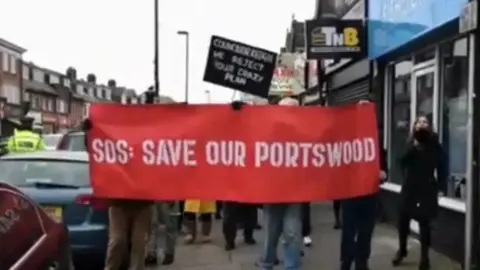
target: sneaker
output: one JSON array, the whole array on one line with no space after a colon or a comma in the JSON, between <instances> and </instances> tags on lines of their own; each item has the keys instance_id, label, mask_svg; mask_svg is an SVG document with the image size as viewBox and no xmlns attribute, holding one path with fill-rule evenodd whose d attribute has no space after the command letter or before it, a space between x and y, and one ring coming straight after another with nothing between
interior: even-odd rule
<instances>
[{"instance_id":1,"label":"sneaker","mask_svg":"<svg viewBox=\"0 0 480 270\"><path fill-rule=\"evenodd\" d=\"M244 242L246 243L244 244L251 245L255 245L257 243L255 239L252 237L247 237L249 238L245 238Z\"/></svg>"},{"instance_id":2,"label":"sneaker","mask_svg":"<svg viewBox=\"0 0 480 270\"><path fill-rule=\"evenodd\" d=\"M313 241L312 240L310 236L306 236L303 238L304 244L306 247L310 247L311 246Z\"/></svg>"},{"instance_id":3,"label":"sneaker","mask_svg":"<svg viewBox=\"0 0 480 270\"><path fill-rule=\"evenodd\" d=\"M163 258L162 265L169 265L173 264L174 260L174 254L165 254L165 257Z\"/></svg>"},{"instance_id":4,"label":"sneaker","mask_svg":"<svg viewBox=\"0 0 480 270\"><path fill-rule=\"evenodd\" d=\"M226 243L224 248L226 252L227 251L230 251L235 249L236 248L235 243L231 242L232 243Z\"/></svg>"},{"instance_id":5,"label":"sneaker","mask_svg":"<svg viewBox=\"0 0 480 270\"><path fill-rule=\"evenodd\" d=\"M193 235L191 234L187 234L184 238L184 242L187 244L193 244L195 241L195 239Z\"/></svg>"}]
</instances>

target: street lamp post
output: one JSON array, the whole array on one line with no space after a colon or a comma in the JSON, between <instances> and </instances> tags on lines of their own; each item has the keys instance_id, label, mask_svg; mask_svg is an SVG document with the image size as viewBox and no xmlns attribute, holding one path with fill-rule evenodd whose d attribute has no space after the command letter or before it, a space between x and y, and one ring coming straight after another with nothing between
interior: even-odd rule
<instances>
[{"instance_id":1,"label":"street lamp post","mask_svg":"<svg viewBox=\"0 0 480 270\"><path fill-rule=\"evenodd\" d=\"M178 31L177 34L183 36L185 36L185 101L188 105L189 97L189 32L187 31Z\"/></svg>"},{"instance_id":2,"label":"street lamp post","mask_svg":"<svg viewBox=\"0 0 480 270\"><path fill-rule=\"evenodd\" d=\"M159 13L158 9L159 7L158 0L154 0L154 53L154 92L156 97L160 97L159 80Z\"/></svg>"}]
</instances>

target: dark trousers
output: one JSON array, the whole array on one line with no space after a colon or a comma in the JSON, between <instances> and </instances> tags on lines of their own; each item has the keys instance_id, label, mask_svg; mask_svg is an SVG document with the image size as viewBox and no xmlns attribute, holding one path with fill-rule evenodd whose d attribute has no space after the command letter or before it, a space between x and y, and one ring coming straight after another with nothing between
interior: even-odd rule
<instances>
[{"instance_id":1,"label":"dark trousers","mask_svg":"<svg viewBox=\"0 0 480 270\"><path fill-rule=\"evenodd\" d=\"M334 214L335 220L336 223L340 223L341 219L340 221L341 202L340 200L334 200L333 203Z\"/></svg>"},{"instance_id":2,"label":"dark trousers","mask_svg":"<svg viewBox=\"0 0 480 270\"><path fill-rule=\"evenodd\" d=\"M302 214L302 233L303 237L310 236L311 232L311 218L310 207L310 203L303 203L302 206L301 210Z\"/></svg>"},{"instance_id":3,"label":"dark trousers","mask_svg":"<svg viewBox=\"0 0 480 270\"><path fill-rule=\"evenodd\" d=\"M249 239L253 238L253 234L256 223L257 210L255 205L233 202L224 202L223 207L224 212L223 223L223 232L225 239L226 243L234 243L237 231L237 227L239 223L243 224L243 231L245 239Z\"/></svg>"},{"instance_id":4,"label":"dark trousers","mask_svg":"<svg viewBox=\"0 0 480 270\"><path fill-rule=\"evenodd\" d=\"M407 253L407 242L408 236L410 232L410 221L412 220L412 216L406 211L401 211L399 217L398 229L399 241L399 251L403 253ZM431 242L431 230L430 223L431 223L429 218L423 218L418 219L420 232L421 252L422 259L428 259L428 255L429 249Z\"/></svg>"},{"instance_id":5,"label":"dark trousers","mask_svg":"<svg viewBox=\"0 0 480 270\"><path fill-rule=\"evenodd\" d=\"M376 196L367 196L357 198L342 200L342 221L343 223L341 241L341 253L342 269L349 269L350 265L355 261L356 269L367 269L367 264L371 251L371 241L376 219L376 214L377 200Z\"/></svg>"}]
</instances>

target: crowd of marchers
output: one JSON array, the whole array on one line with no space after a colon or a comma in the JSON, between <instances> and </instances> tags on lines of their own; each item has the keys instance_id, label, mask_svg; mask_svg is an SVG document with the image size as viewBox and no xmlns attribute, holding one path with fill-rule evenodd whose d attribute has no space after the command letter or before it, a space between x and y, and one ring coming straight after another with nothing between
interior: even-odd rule
<instances>
[{"instance_id":1,"label":"crowd of marchers","mask_svg":"<svg viewBox=\"0 0 480 270\"><path fill-rule=\"evenodd\" d=\"M129 269L144 270L148 265L157 264L169 265L175 263L175 248L178 234L182 233L186 244L212 242L211 234L214 218L222 219L222 229L224 237L224 247L226 251L234 251L236 247L236 237L238 228L243 230L243 240L246 245L255 245L257 241L254 236L255 230L261 228L257 216L259 207L263 213L264 235L263 248L255 264L262 270L271 270L280 262L277 252L277 247L280 242L284 251L283 265L286 270L300 270L304 246L311 246L310 203L284 203L257 205L234 202L223 202L188 200L181 202L166 202L138 200L112 199L108 201L108 241L104 270L118 270L125 266L125 257L128 257ZM399 245L398 250L392 259L393 266L399 266L408 254L407 245L410 221L415 218L419 223L420 231L421 255L418 266L419 270L430 269L429 253L431 238L431 225L438 211L438 192L443 189L445 177L442 148L435 133L431 129L428 117L421 116L416 119L404 154L400 161L404 176L399 213L398 233ZM341 270L368 270L372 238L380 202L375 193L365 196L346 199L334 203L336 223L334 228L341 229ZM14 135L8 139L5 150L9 153L24 153L44 150L45 146L42 136L32 130L32 121L24 121ZM387 177L386 151L380 151L380 172L378 176L379 186ZM300 106L297 99L289 97L278 101L279 106ZM83 122L86 146L88 135L95 123L88 119ZM165 244L159 242L160 224L165 224ZM234 101L233 107L249 106ZM163 245L163 256L159 256L159 246ZM368 101L361 101L359 106ZM69 264L66 269L74 267ZM125 256L129 252L131 256Z\"/></svg>"}]
</instances>

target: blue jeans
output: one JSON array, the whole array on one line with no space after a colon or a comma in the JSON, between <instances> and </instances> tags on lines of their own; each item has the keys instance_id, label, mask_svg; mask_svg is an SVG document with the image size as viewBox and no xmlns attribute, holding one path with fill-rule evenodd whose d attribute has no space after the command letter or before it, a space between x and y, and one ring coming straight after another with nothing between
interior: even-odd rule
<instances>
[{"instance_id":1,"label":"blue jeans","mask_svg":"<svg viewBox=\"0 0 480 270\"><path fill-rule=\"evenodd\" d=\"M301 204L268 204L264 206L263 210L265 218L265 225L266 231L263 252L259 265L260 265L262 270L272 270L277 259L277 245L283 233L284 263L284 270L299 270L300 268L302 243L301 218Z\"/></svg>"}]
</instances>

